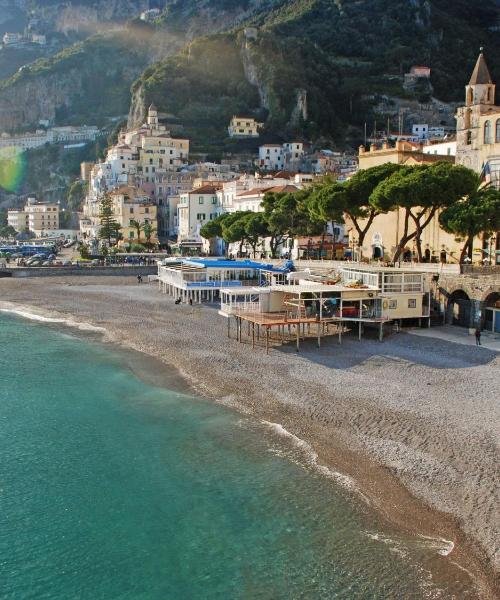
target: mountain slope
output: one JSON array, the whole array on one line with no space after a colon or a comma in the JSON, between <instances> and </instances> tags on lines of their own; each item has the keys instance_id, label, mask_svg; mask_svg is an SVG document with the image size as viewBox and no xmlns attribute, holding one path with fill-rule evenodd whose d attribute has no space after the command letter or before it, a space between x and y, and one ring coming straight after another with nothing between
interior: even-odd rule
<instances>
[{"instance_id":1,"label":"mountain slope","mask_svg":"<svg viewBox=\"0 0 500 600\"><path fill-rule=\"evenodd\" d=\"M495 2L485 1L479 8L466 0L455 0L452 4L442 0L283 0L255 5L248 17L226 36L223 52L217 61L204 62L205 48L209 55L215 38L200 38L180 53L148 69L134 86L130 123L140 121L150 100L154 100L161 110L174 113L196 133L190 107L195 104L199 113L217 114L216 127L221 137L233 109L266 109L268 130L283 135L325 136L340 141L371 116L371 104L375 104L377 95L384 94L411 98L412 94L402 89L402 74L414 64L426 64L432 68L432 82L435 96L445 101L461 100L464 86L470 73L480 45L486 44L493 75L500 75L499 42L496 35L487 29L499 18ZM225 83L219 90L223 101L214 106L219 73L225 70L225 60L231 63L235 76L232 94ZM241 4L241 0L186 0L183 11L200 7L216 10L221 1L227 7ZM253 102L254 94L243 91L249 82L259 94L258 105ZM211 82L211 93L204 97L204 82ZM177 82L184 78L182 91Z\"/></svg>"}]
</instances>

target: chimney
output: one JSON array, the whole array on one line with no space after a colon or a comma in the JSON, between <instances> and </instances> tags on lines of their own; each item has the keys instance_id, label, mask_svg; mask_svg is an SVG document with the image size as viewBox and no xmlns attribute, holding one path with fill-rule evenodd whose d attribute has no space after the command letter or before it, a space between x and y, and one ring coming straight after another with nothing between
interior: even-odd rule
<instances>
[{"instance_id":1,"label":"chimney","mask_svg":"<svg viewBox=\"0 0 500 600\"><path fill-rule=\"evenodd\" d=\"M375 152L377 149L377 147L375 143L372 143L370 146L370 152Z\"/></svg>"},{"instance_id":2,"label":"chimney","mask_svg":"<svg viewBox=\"0 0 500 600\"><path fill-rule=\"evenodd\" d=\"M359 148L359 153L360 155L365 153L366 151L365 147L364 145L360 145Z\"/></svg>"}]
</instances>

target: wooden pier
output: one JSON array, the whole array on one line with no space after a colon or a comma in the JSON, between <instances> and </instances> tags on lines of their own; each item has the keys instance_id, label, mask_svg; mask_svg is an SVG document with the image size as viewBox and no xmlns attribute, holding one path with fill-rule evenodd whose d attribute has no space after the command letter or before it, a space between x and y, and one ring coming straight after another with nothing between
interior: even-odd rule
<instances>
[{"instance_id":1,"label":"wooden pier","mask_svg":"<svg viewBox=\"0 0 500 600\"><path fill-rule=\"evenodd\" d=\"M246 337L251 341L253 349L261 340L265 341L266 354L268 354L271 343L282 345L287 342L296 341L296 351L299 352L301 339L312 338L317 340L317 347L321 348L321 338L328 336L338 336L338 343L342 343L342 334L352 329L347 327L347 323L358 322L358 337L361 341L363 323L376 323L379 327L379 340L383 341L383 324L388 321L384 319L368 318L347 319L338 317L324 317L320 319L304 316L290 316L286 313L265 313L241 311L234 311L231 316L235 317L236 325L236 340L242 343L246 328ZM227 315L228 323L227 335L231 338L231 317Z\"/></svg>"}]
</instances>

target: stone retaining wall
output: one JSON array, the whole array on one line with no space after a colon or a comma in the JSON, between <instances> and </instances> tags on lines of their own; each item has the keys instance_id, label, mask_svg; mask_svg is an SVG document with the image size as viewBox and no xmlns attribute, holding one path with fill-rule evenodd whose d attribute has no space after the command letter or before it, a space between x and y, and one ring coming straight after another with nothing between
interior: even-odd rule
<instances>
[{"instance_id":1,"label":"stone retaining wall","mask_svg":"<svg viewBox=\"0 0 500 600\"><path fill-rule=\"evenodd\" d=\"M145 277L149 275L156 275L158 270L156 265L143 266L133 265L128 266L114 266L56 267L40 267L18 268L10 269L13 277L36 277L69 276L124 276L137 277L139 274Z\"/></svg>"}]
</instances>

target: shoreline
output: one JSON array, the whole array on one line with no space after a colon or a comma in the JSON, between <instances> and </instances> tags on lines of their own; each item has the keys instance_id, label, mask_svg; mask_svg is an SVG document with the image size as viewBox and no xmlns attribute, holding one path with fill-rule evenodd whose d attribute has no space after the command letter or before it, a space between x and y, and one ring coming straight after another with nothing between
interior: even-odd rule
<instances>
[{"instance_id":1,"label":"shoreline","mask_svg":"<svg viewBox=\"0 0 500 600\"><path fill-rule=\"evenodd\" d=\"M317 468L336 472L337 476L357 488L351 492L359 495L390 524L411 535L442 542L436 553L462 570L471 572L483 598L495 598L498 582L494 566L479 543L464 532L456 517L442 512L412 492L396 472L349 443L349 438L342 429L342 422L323 422L312 414L305 416L303 408L296 402L285 402L273 394L264 396L266 392L253 381L251 369L243 370L240 357L234 357L235 367L242 367L237 381L245 383L238 394L233 381L204 377L196 367L196 361L183 361L183 352L166 355L153 344L147 345L141 336L133 336L133 328L118 322L106 321L105 315L92 314L92 310L72 310L53 295L54 290L62 287L58 280L48 295L53 302L53 310L40 307L44 293L25 302L14 294L7 294L12 305L22 310L29 307L35 314L48 317L47 325L69 324L80 335L97 335L105 343L112 343L126 349L131 349L176 371L192 392L254 417L269 426L283 429L276 435L288 435L305 444L315 453ZM151 295L151 302L160 301L162 308L173 309L167 299L159 295L155 288L144 286L140 293ZM201 312L209 315L213 308L203 308L188 313L187 309L173 313L184 319L200 316ZM72 278L66 286L71 293L83 294L85 286L80 279ZM277 349L271 352L283 355L284 361L302 359L294 353ZM155 377L157 384L170 386L175 378L169 373L165 383L161 383L162 377ZM147 369L138 366L135 370L130 364L137 376L148 378ZM138 287L116 282L114 286L132 290L138 292ZM216 342L227 344L222 326ZM175 332L165 332L165 336L175 345ZM234 348L235 340L229 340L229 350ZM96 290L105 295L108 290ZM181 346L185 346L187 340L182 340ZM104 286L91 285L91 289ZM252 353L246 346L243 351Z\"/></svg>"}]
</instances>

